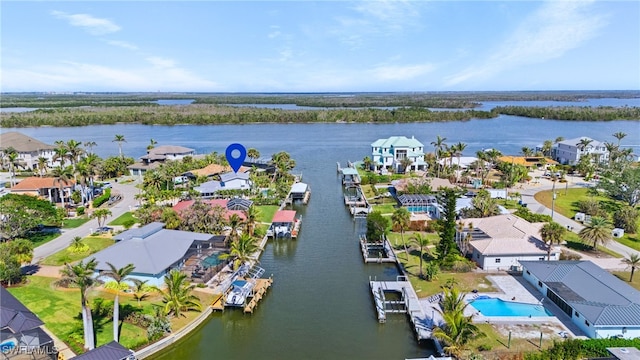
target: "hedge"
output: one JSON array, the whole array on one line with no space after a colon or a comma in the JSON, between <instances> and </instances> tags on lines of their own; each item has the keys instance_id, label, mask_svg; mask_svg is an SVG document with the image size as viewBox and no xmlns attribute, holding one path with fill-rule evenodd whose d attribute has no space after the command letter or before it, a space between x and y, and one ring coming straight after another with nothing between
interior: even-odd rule
<instances>
[{"instance_id":1,"label":"hedge","mask_svg":"<svg viewBox=\"0 0 640 360\"><path fill-rule=\"evenodd\" d=\"M100 206L104 203L108 201L110 198L111 193L111 189L109 188L107 188L102 195L101 195L93 200L93 207L96 208Z\"/></svg>"}]
</instances>

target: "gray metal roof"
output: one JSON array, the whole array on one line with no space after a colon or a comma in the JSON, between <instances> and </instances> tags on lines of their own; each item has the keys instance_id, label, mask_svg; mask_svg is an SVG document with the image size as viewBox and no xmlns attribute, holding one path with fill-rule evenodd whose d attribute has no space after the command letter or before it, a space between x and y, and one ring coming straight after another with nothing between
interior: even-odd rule
<instances>
[{"instance_id":1,"label":"gray metal roof","mask_svg":"<svg viewBox=\"0 0 640 360\"><path fill-rule=\"evenodd\" d=\"M163 229L165 224L161 222L153 222L138 228L136 228L125 231L113 237L115 241L128 240L132 238L144 238L149 236Z\"/></svg>"},{"instance_id":2,"label":"gray metal roof","mask_svg":"<svg viewBox=\"0 0 640 360\"><path fill-rule=\"evenodd\" d=\"M222 182L227 182L236 179L248 180L249 178L249 174L240 172L238 173L232 172L228 172L220 175L220 178Z\"/></svg>"},{"instance_id":3,"label":"gray metal roof","mask_svg":"<svg viewBox=\"0 0 640 360\"><path fill-rule=\"evenodd\" d=\"M144 237L132 237L125 241L121 241L93 255L96 259L98 263L96 270L109 270L108 262L119 268L123 267L130 263L135 265L134 273L155 275L164 271L183 257L187 252L194 241L206 241L212 239L215 235L184 231L163 229Z\"/></svg>"},{"instance_id":4,"label":"gray metal roof","mask_svg":"<svg viewBox=\"0 0 640 360\"><path fill-rule=\"evenodd\" d=\"M247 210L253 205L253 201L247 199L239 198L233 198L228 201L226 207L230 210Z\"/></svg>"},{"instance_id":5,"label":"gray metal roof","mask_svg":"<svg viewBox=\"0 0 640 360\"><path fill-rule=\"evenodd\" d=\"M640 314L640 292L606 271L589 261L520 261L521 265L539 280L543 282L553 291L582 315L586 320L595 325L637 325Z\"/></svg>"},{"instance_id":6,"label":"gray metal roof","mask_svg":"<svg viewBox=\"0 0 640 360\"><path fill-rule=\"evenodd\" d=\"M133 352L119 344L117 341L112 341L99 347L72 358L70 359L81 360L124 360L134 353Z\"/></svg>"},{"instance_id":7,"label":"gray metal roof","mask_svg":"<svg viewBox=\"0 0 640 360\"><path fill-rule=\"evenodd\" d=\"M19 333L36 328L44 324L39 318L3 287L0 285L0 329L7 329L13 333Z\"/></svg>"}]
</instances>

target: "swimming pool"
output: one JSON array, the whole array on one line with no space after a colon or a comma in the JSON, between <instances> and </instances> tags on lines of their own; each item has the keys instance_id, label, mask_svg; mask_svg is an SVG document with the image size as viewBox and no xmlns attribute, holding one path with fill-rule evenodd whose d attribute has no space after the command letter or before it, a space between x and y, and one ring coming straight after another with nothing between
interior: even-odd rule
<instances>
[{"instance_id":1,"label":"swimming pool","mask_svg":"<svg viewBox=\"0 0 640 360\"><path fill-rule=\"evenodd\" d=\"M548 317L553 315L542 306L538 305L514 302L509 302L496 298L478 298L471 301L470 305L479 311L483 316L508 316L531 317Z\"/></svg>"},{"instance_id":2,"label":"swimming pool","mask_svg":"<svg viewBox=\"0 0 640 360\"><path fill-rule=\"evenodd\" d=\"M204 259L202 261L202 265L206 267L214 267L222 262L219 258L220 253L218 252L217 252L210 255Z\"/></svg>"},{"instance_id":3,"label":"swimming pool","mask_svg":"<svg viewBox=\"0 0 640 360\"><path fill-rule=\"evenodd\" d=\"M407 209L409 212L418 213L427 213L431 214L435 213L435 207L430 205L426 206L408 206Z\"/></svg>"}]
</instances>

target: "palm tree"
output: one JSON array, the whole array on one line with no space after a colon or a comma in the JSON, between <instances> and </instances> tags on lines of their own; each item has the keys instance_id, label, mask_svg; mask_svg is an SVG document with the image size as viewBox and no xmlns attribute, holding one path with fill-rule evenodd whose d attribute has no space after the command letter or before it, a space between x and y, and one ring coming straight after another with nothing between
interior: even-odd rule
<instances>
[{"instance_id":1,"label":"palm tree","mask_svg":"<svg viewBox=\"0 0 640 360\"><path fill-rule=\"evenodd\" d=\"M550 255L553 243L557 244L561 242L566 230L564 226L552 221L545 224L539 231L543 241L547 244L547 254L548 252L547 260L550 261Z\"/></svg>"},{"instance_id":2,"label":"palm tree","mask_svg":"<svg viewBox=\"0 0 640 360\"><path fill-rule=\"evenodd\" d=\"M71 241L69 248L73 250L73 251L80 252L83 250L85 250L86 245L82 242L83 239L79 236L75 236Z\"/></svg>"},{"instance_id":3,"label":"palm tree","mask_svg":"<svg viewBox=\"0 0 640 360\"><path fill-rule=\"evenodd\" d=\"M444 142L447 139L437 135L436 141L431 142L431 143L434 147L436 159L437 168L438 168L436 176L439 177L439 170L440 166L439 161L439 155L446 145Z\"/></svg>"},{"instance_id":4,"label":"palm tree","mask_svg":"<svg viewBox=\"0 0 640 360\"><path fill-rule=\"evenodd\" d=\"M247 157L254 161L260 158L260 153L257 149L253 148L249 148L247 151Z\"/></svg>"},{"instance_id":5,"label":"palm tree","mask_svg":"<svg viewBox=\"0 0 640 360\"><path fill-rule=\"evenodd\" d=\"M103 227L104 223L105 222L106 222L107 217L112 215L112 213L109 209L105 208L103 209L98 209L94 210L91 216L92 218L96 218L98 223L98 227Z\"/></svg>"},{"instance_id":6,"label":"palm tree","mask_svg":"<svg viewBox=\"0 0 640 360\"><path fill-rule=\"evenodd\" d=\"M428 246L430 242L429 238L423 237L421 233L414 233L410 238L410 240L420 248L420 252L419 275L422 278L424 278L423 266L423 258L425 251L429 253L429 250Z\"/></svg>"},{"instance_id":7,"label":"palm tree","mask_svg":"<svg viewBox=\"0 0 640 360\"><path fill-rule=\"evenodd\" d=\"M146 300L150 295L150 291L159 291L158 287L147 285L148 280L140 280L134 278L130 280L134 283L133 297L137 302L138 307L140 307L142 301Z\"/></svg>"},{"instance_id":8,"label":"palm tree","mask_svg":"<svg viewBox=\"0 0 640 360\"><path fill-rule=\"evenodd\" d=\"M59 161L60 165L58 166L63 167L67 158L67 147L66 145L63 141L59 140L54 142L56 146L53 151L54 152L53 157L52 156L53 161Z\"/></svg>"},{"instance_id":9,"label":"palm tree","mask_svg":"<svg viewBox=\"0 0 640 360\"><path fill-rule=\"evenodd\" d=\"M369 156L365 156L363 159L363 164L364 168L366 171L370 171L371 169L372 161L370 157Z\"/></svg>"},{"instance_id":10,"label":"palm tree","mask_svg":"<svg viewBox=\"0 0 640 360\"><path fill-rule=\"evenodd\" d=\"M543 144L542 150L545 157L551 157L551 153L553 146L553 141L551 140L545 140Z\"/></svg>"},{"instance_id":11,"label":"palm tree","mask_svg":"<svg viewBox=\"0 0 640 360\"><path fill-rule=\"evenodd\" d=\"M150 150L154 148L157 143L157 141L155 141L152 137L150 140L150 144L145 148L148 150Z\"/></svg>"},{"instance_id":12,"label":"palm tree","mask_svg":"<svg viewBox=\"0 0 640 360\"><path fill-rule=\"evenodd\" d=\"M53 184L59 184L59 194L61 202L62 208L64 208L64 185L68 185L71 184L71 179L74 173L73 168L69 166L63 168L62 165L52 169L52 175L54 178Z\"/></svg>"},{"instance_id":13,"label":"palm tree","mask_svg":"<svg viewBox=\"0 0 640 360\"><path fill-rule=\"evenodd\" d=\"M71 165L76 165L80 158L84 151L81 147L82 143L72 139L67 141L66 145L67 151L67 156L70 161Z\"/></svg>"},{"instance_id":14,"label":"palm tree","mask_svg":"<svg viewBox=\"0 0 640 360\"><path fill-rule=\"evenodd\" d=\"M463 151L467 148L467 144L461 142L457 142L454 146L451 147L455 149L454 151L458 161L458 171L456 177L456 181L459 181L460 168L460 164L461 156L463 155Z\"/></svg>"},{"instance_id":15,"label":"palm tree","mask_svg":"<svg viewBox=\"0 0 640 360\"><path fill-rule=\"evenodd\" d=\"M479 337L485 336L480 330L472 321L473 316L464 316L464 311L468 304L464 300L464 294L460 294L454 287L450 290L445 289L445 294L442 303L442 310L437 310L442 316L444 321L444 325L440 327L438 326L434 327L433 336L445 342L447 346L443 347L446 352L459 358L464 350L468 342Z\"/></svg>"},{"instance_id":16,"label":"palm tree","mask_svg":"<svg viewBox=\"0 0 640 360\"><path fill-rule=\"evenodd\" d=\"M629 282L633 282L634 271L635 273L636 268L640 267L640 256L636 253L632 253L622 260L623 263L627 265L631 268L631 273Z\"/></svg>"},{"instance_id":17,"label":"palm tree","mask_svg":"<svg viewBox=\"0 0 640 360\"><path fill-rule=\"evenodd\" d=\"M89 289L101 282L93 276L97 265L96 258L92 258L85 263L81 261L75 265L67 264L60 270L61 278L54 283L58 286L63 286L67 287L72 286L79 288L81 299L82 316L84 332L84 343L85 349L92 350L95 346L93 324L91 312L87 300L87 294Z\"/></svg>"},{"instance_id":18,"label":"palm tree","mask_svg":"<svg viewBox=\"0 0 640 360\"><path fill-rule=\"evenodd\" d=\"M410 168L413 162L409 157L405 157L400 160L400 164L402 167L404 172L407 173Z\"/></svg>"},{"instance_id":19,"label":"palm tree","mask_svg":"<svg viewBox=\"0 0 640 360\"><path fill-rule=\"evenodd\" d=\"M604 218L594 216L588 224L580 231L578 235L585 243L592 244L592 249L597 250L598 244L606 244L610 240L612 228L608 220Z\"/></svg>"},{"instance_id":20,"label":"palm tree","mask_svg":"<svg viewBox=\"0 0 640 360\"><path fill-rule=\"evenodd\" d=\"M135 266L131 263L121 268L117 268L112 263L107 262L105 263L109 266L109 270L101 272L100 276L109 278L116 282L117 287L116 294L114 299L113 320L113 338L115 341L119 341L119 336L118 332L119 326L119 293L120 285L127 282L133 280L128 276L135 270Z\"/></svg>"},{"instance_id":21,"label":"palm tree","mask_svg":"<svg viewBox=\"0 0 640 360\"><path fill-rule=\"evenodd\" d=\"M620 146L620 144L621 140L627 136L627 134L623 132L617 132L613 134L613 138L614 136L618 141L618 146Z\"/></svg>"},{"instance_id":22,"label":"palm tree","mask_svg":"<svg viewBox=\"0 0 640 360\"><path fill-rule=\"evenodd\" d=\"M256 206L250 206L250 207L243 211L243 213L245 216L245 220L244 222L246 226L246 230L249 235L253 236L254 234L255 229L256 225L258 222L260 214L260 209Z\"/></svg>"},{"instance_id":23,"label":"palm tree","mask_svg":"<svg viewBox=\"0 0 640 360\"><path fill-rule=\"evenodd\" d=\"M581 138L577 145L577 147L580 151L584 152L585 150L593 141L592 139L585 138Z\"/></svg>"},{"instance_id":24,"label":"palm tree","mask_svg":"<svg viewBox=\"0 0 640 360\"><path fill-rule=\"evenodd\" d=\"M125 136L123 135L116 134L114 138L115 139L111 141L113 142L117 142L118 144L119 150L119 154L121 158L123 158L122 145L123 142L126 142Z\"/></svg>"},{"instance_id":25,"label":"palm tree","mask_svg":"<svg viewBox=\"0 0 640 360\"><path fill-rule=\"evenodd\" d=\"M228 228L229 226L229 236L230 240L232 243L239 237L239 233L241 233L241 230L243 226L244 228L244 223L242 219L237 215L239 214L233 214L228 218L227 223Z\"/></svg>"},{"instance_id":26,"label":"palm tree","mask_svg":"<svg viewBox=\"0 0 640 360\"><path fill-rule=\"evenodd\" d=\"M220 255L219 258L223 260L228 259L233 259L233 268L236 269L242 264L246 262L254 259L254 254L259 250L259 246L255 238L247 234L242 234L237 241L231 243L230 248L230 253L225 253Z\"/></svg>"},{"instance_id":27,"label":"palm tree","mask_svg":"<svg viewBox=\"0 0 640 360\"><path fill-rule=\"evenodd\" d=\"M15 184L15 170L16 166L21 166L21 165L18 152L13 147L9 147L3 151L8 160L10 180L11 185L14 186Z\"/></svg>"},{"instance_id":28,"label":"palm tree","mask_svg":"<svg viewBox=\"0 0 640 360\"><path fill-rule=\"evenodd\" d=\"M527 147L523 147L522 146L521 151L523 155L523 156L527 157L532 156L534 151L531 148Z\"/></svg>"},{"instance_id":29,"label":"palm tree","mask_svg":"<svg viewBox=\"0 0 640 360\"><path fill-rule=\"evenodd\" d=\"M40 175L42 177L46 174L48 167L48 159L44 157L40 156L37 160L37 168Z\"/></svg>"},{"instance_id":30,"label":"palm tree","mask_svg":"<svg viewBox=\"0 0 640 360\"><path fill-rule=\"evenodd\" d=\"M191 294L196 285L190 285L187 279L187 275L173 268L164 278L165 289L163 291L163 296L164 310L166 314L171 314L176 317L179 317L183 311L190 311L201 310L202 305L200 304L198 296Z\"/></svg>"},{"instance_id":31,"label":"palm tree","mask_svg":"<svg viewBox=\"0 0 640 360\"><path fill-rule=\"evenodd\" d=\"M89 148L88 154L93 154L92 150L93 148L93 147L97 146L97 143L94 141L87 141L83 143L84 147Z\"/></svg>"},{"instance_id":32,"label":"palm tree","mask_svg":"<svg viewBox=\"0 0 640 360\"><path fill-rule=\"evenodd\" d=\"M408 260L408 251L407 246L404 240L404 231L409 227L410 223L410 217L411 215L407 209L402 207L395 210L391 217L392 226L399 229L401 234L401 238L405 251L406 256Z\"/></svg>"}]
</instances>

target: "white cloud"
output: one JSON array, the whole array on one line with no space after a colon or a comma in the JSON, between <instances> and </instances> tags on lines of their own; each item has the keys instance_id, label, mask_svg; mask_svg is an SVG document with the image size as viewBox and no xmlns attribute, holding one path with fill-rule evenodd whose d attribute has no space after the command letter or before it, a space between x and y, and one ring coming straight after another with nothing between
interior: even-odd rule
<instances>
[{"instance_id":1,"label":"white cloud","mask_svg":"<svg viewBox=\"0 0 640 360\"><path fill-rule=\"evenodd\" d=\"M368 0L360 2L353 9L362 14L366 17L375 20L377 24L381 25L389 30L402 30L404 27L417 25L416 20L420 17L420 13L417 8L417 2L402 0L384 0L370 1Z\"/></svg>"},{"instance_id":2,"label":"white cloud","mask_svg":"<svg viewBox=\"0 0 640 360\"><path fill-rule=\"evenodd\" d=\"M51 14L60 19L66 20L70 25L82 28L93 35L102 35L112 33L119 31L121 27L107 19L96 18L88 14L70 14L59 11L52 11Z\"/></svg>"},{"instance_id":3,"label":"white cloud","mask_svg":"<svg viewBox=\"0 0 640 360\"><path fill-rule=\"evenodd\" d=\"M175 61L171 59L161 57L157 56L152 56L146 58L147 61L157 68L163 68L161 69L171 68L175 67Z\"/></svg>"},{"instance_id":4,"label":"white cloud","mask_svg":"<svg viewBox=\"0 0 640 360\"><path fill-rule=\"evenodd\" d=\"M371 70L372 75L377 79L384 81L389 81L410 80L421 76L433 71L436 67L432 64L419 64L417 65L393 66L389 65L383 66L379 66Z\"/></svg>"},{"instance_id":5,"label":"white cloud","mask_svg":"<svg viewBox=\"0 0 640 360\"><path fill-rule=\"evenodd\" d=\"M566 52L579 47L585 42L594 37L599 29L605 25L605 15L591 11L591 5L594 1L548 1L522 23L497 49L493 54L478 65L473 65L447 78L446 85L451 86L470 81L487 79L507 70L529 64L545 62L563 56Z\"/></svg>"},{"instance_id":6,"label":"white cloud","mask_svg":"<svg viewBox=\"0 0 640 360\"><path fill-rule=\"evenodd\" d=\"M111 40L106 40L106 43L110 45L120 47L131 50L138 50L138 47L135 45L125 41Z\"/></svg>"}]
</instances>

